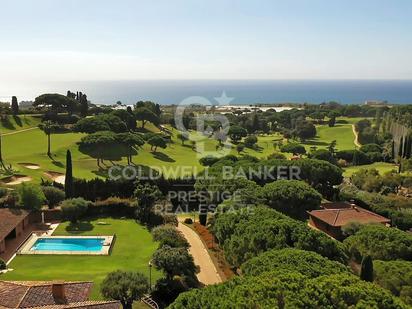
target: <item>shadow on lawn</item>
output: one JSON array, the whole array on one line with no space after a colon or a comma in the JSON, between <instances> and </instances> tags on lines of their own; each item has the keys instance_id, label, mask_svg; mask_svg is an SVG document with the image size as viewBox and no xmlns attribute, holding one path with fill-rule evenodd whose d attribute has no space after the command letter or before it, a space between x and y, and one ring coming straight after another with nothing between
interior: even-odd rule
<instances>
[{"instance_id":1,"label":"shadow on lawn","mask_svg":"<svg viewBox=\"0 0 412 309\"><path fill-rule=\"evenodd\" d=\"M66 227L66 231L73 234L80 234L84 232L91 231L94 229L94 225L89 222L77 222L79 223L74 223L76 224L71 223Z\"/></svg>"},{"instance_id":2,"label":"shadow on lawn","mask_svg":"<svg viewBox=\"0 0 412 309\"><path fill-rule=\"evenodd\" d=\"M152 152L154 158L165 162L175 162L175 160L166 154L159 152Z\"/></svg>"}]
</instances>

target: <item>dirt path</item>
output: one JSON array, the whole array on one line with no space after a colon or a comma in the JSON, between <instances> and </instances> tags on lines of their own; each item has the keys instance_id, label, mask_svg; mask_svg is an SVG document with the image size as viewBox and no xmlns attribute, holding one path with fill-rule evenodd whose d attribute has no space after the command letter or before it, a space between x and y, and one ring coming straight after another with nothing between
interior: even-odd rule
<instances>
[{"instance_id":1,"label":"dirt path","mask_svg":"<svg viewBox=\"0 0 412 309\"><path fill-rule=\"evenodd\" d=\"M202 283L206 285L221 283L222 281L214 264L206 248L197 233L187 226L180 222L179 223L177 228L185 237L190 244L189 253L193 256L195 264L199 266L200 271L197 275L198 280Z\"/></svg>"},{"instance_id":2,"label":"dirt path","mask_svg":"<svg viewBox=\"0 0 412 309\"><path fill-rule=\"evenodd\" d=\"M20 133L27 131L34 130L34 129L38 129L38 127L32 127L30 128L24 129L13 132L10 132L2 134L2 136L12 135Z\"/></svg>"},{"instance_id":3,"label":"dirt path","mask_svg":"<svg viewBox=\"0 0 412 309\"><path fill-rule=\"evenodd\" d=\"M361 145L358 140L358 133L355 128L355 125L352 124L352 130L355 137L354 139L354 143L357 147L361 147Z\"/></svg>"}]
</instances>

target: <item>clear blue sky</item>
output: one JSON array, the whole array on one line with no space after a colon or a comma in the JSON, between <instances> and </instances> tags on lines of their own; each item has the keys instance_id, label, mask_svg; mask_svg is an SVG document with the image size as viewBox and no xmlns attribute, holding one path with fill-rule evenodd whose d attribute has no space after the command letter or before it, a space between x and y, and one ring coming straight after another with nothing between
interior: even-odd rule
<instances>
[{"instance_id":1,"label":"clear blue sky","mask_svg":"<svg viewBox=\"0 0 412 309\"><path fill-rule=\"evenodd\" d=\"M412 79L412 0L381 1L377 0L321 0L213 1L167 0L163 1L103 0L14 0L1 2L0 35L0 84L56 80L177 79L206 78L212 79Z\"/></svg>"}]
</instances>

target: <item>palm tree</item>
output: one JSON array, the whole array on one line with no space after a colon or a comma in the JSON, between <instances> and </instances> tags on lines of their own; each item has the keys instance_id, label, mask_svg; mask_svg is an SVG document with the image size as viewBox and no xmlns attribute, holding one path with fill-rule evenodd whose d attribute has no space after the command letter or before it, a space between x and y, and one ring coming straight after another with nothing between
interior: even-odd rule
<instances>
[{"instance_id":1,"label":"palm tree","mask_svg":"<svg viewBox=\"0 0 412 309\"><path fill-rule=\"evenodd\" d=\"M47 120L39 125L39 128L44 131L44 132L47 136L48 140L48 147L47 154L50 158L51 156L51 135L56 128L58 126L52 122L53 121Z\"/></svg>"}]
</instances>

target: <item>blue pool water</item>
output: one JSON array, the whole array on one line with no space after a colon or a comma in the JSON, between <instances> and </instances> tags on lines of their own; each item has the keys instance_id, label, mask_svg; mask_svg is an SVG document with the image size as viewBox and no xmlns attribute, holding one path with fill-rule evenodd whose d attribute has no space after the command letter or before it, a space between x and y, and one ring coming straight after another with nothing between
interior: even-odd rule
<instances>
[{"instance_id":1,"label":"blue pool water","mask_svg":"<svg viewBox=\"0 0 412 309\"><path fill-rule=\"evenodd\" d=\"M40 251L101 251L103 246L104 239L98 238L83 238L85 239L77 238L42 238L38 239L32 247L31 250Z\"/></svg>"}]
</instances>

